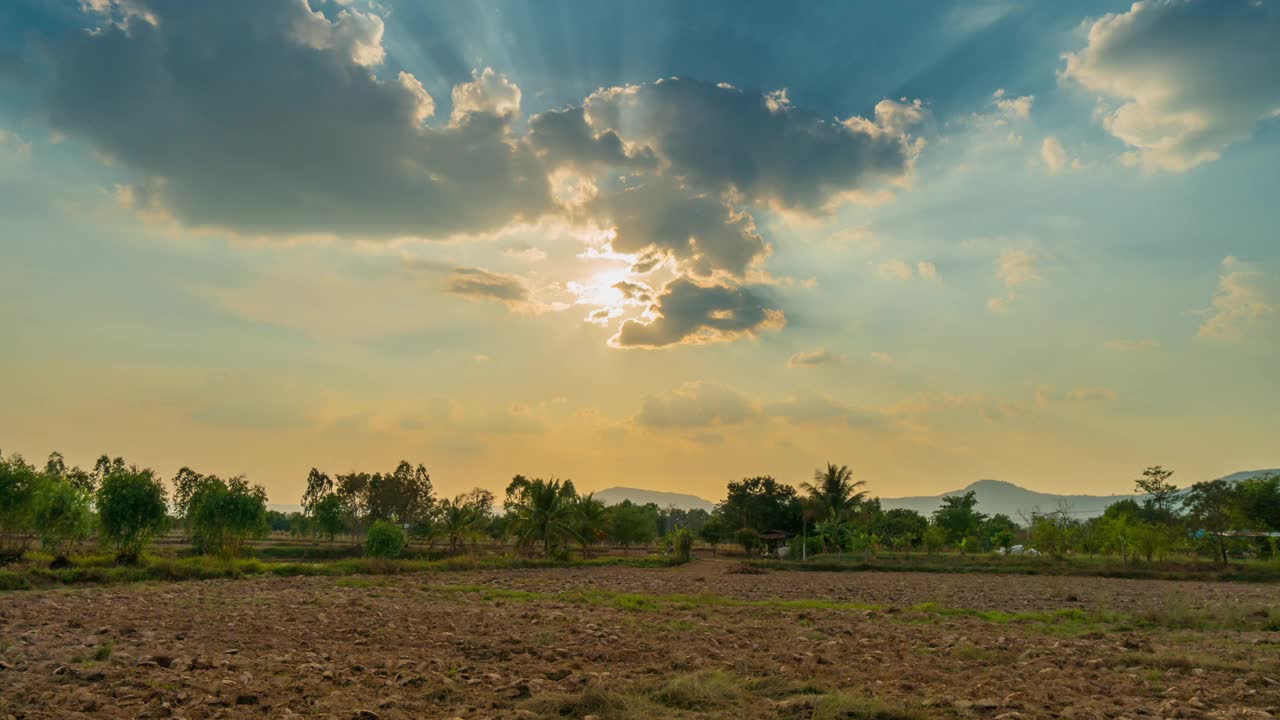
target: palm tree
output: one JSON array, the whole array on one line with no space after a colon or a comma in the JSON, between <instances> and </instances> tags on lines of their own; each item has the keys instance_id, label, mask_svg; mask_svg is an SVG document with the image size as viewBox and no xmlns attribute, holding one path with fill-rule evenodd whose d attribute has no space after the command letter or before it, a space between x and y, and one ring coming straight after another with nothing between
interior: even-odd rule
<instances>
[{"instance_id":1,"label":"palm tree","mask_svg":"<svg viewBox=\"0 0 1280 720\"><path fill-rule=\"evenodd\" d=\"M552 546L567 538L574 538L578 535L573 526L574 517L572 501L576 494L570 481L533 479L529 480L521 478L522 482L518 484L513 480L511 511L513 515L515 535L519 546L527 547L536 542L542 542L544 555L550 556Z\"/></svg>"},{"instance_id":2,"label":"palm tree","mask_svg":"<svg viewBox=\"0 0 1280 720\"><path fill-rule=\"evenodd\" d=\"M591 542L602 537L608 522L608 516L607 509L603 503L597 500L590 493L585 495L577 496L571 502L573 518L572 526L581 545L584 559L589 557L590 546Z\"/></svg>"},{"instance_id":3,"label":"palm tree","mask_svg":"<svg viewBox=\"0 0 1280 720\"><path fill-rule=\"evenodd\" d=\"M457 498L440 502L433 527L433 534L447 538L450 553L456 552L458 546L479 533L483 516L474 505L466 502L464 495Z\"/></svg>"},{"instance_id":4,"label":"palm tree","mask_svg":"<svg viewBox=\"0 0 1280 720\"><path fill-rule=\"evenodd\" d=\"M866 484L862 481L853 481L851 471L846 465L838 466L828 463L825 470L821 469L814 470L814 483L803 483L801 487L809 494L811 500L818 508L822 516L829 519L843 516L862 502L866 495L866 491L858 489Z\"/></svg>"}]
</instances>

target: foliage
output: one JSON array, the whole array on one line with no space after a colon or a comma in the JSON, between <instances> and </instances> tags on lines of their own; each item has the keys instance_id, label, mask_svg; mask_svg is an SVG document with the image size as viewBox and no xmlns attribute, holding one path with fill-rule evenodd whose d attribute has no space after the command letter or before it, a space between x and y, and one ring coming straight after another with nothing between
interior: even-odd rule
<instances>
[{"instance_id":1,"label":"foliage","mask_svg":"<svg viewBox=\"0 0 1280 720\"><path fill-rule=\"evenodd\" d=\"M1177 486L1167 480L1175 473L1171 470L1166 470L1161 466L1154 466L1144 469L1142 477L1134 482L1138 491L1147 495L1145 502L1147 508L1161 515L1171 515L1174 510L1174 504L1178 491Z\"/></svg>"},{"instance_id":2,"label":"foliage","mask_svg":"<svg viewBox=\"0 0 1280 720\"><path fill-rule=\"evenodd\" d=\"M584 558L589 557L591 545L604 539L610 523L610 513L604 504L594 498L592 494L575 496L571 502L572 528L581 546L582 553Z\"/></svg>"},{"instance_id":3,"label":"foliage","mask_svg":"<svg viewBox=\"0 0 1280 720\"><path fill-rule=\"evenodd\" d=\"M136 562L142 551L167 524L167 508L165 491L153 470L132 466L126 467L121 463L107 470L98 487L96 498L99 518L101 540L115 551L118 559L125 562Z\"/></svg>"},{"instance_id":4,"label":"foliage","mask_svg":"<svg viewBox=\"0 0 1280 720\"><path fill-rule=\"evenodd\" d=\"M686 562L690 560L692 551L693 541L693 535L687 528L680 528L671 533L670 538L672 546L672 553L676 560L682 562Z\"/></svg>"},{"instance_id":5,"label":"foliage","mask_svg":"<svg viewBox=\"0 0 1280 720\"><path fill-rule=\"evenodd\" d=\"M78 544L90 537L93 522L89 496L83 486L57 476L50 477L47 473L36 491L34 499L34 525L39 535L42 548L54 554L56 563L64 562Z\"/></svg>"},{"instance_id":6,"label":"foliage","mask_svg":"<svg viewBox=\"0 0 1280 720\"><path fill-rule=\"evenodd\" d=\"M744 527L735 532L735 541L742 546L743 550L749 554L753 554L759 550L763 544L759 532L752 528L748 527Z\"/></svg>"},{"instance_id":7,"label":"foliage","mask_svg":"<svg viewBox=\"0 0 1280 720\"><path fill-rule=\"evenodd\" d=\"M862 481L853 481L851 470L845 465L838 466L828 463L825 469L814 470L814 479L812 483L802 483L801 488L807 492L811 501L821 518L831 519L844 517L860 504L867 492L858 489L866 484Z\"/></svg>"},{"instance_id":8,"label":"foliage","mask_svg":"<svg viewBox=\"0 0 1280 720\"><path fill-rule=\"evenodd\" d=\"M712 515L697 532L700 538L705 542L714 547L724 541L728 533L728 529L723 518L718 515Z\"/></svg>"},{"instance_id":9,"label":"foliage","mask_svg":"<svg viewBox=\"0 0 1280 720\"><path fill-rule=\"evenodd\" d=\"M985 519L984 515L976 511L977 498L975 491L969 491L961 495L943 496L941 505L932 515L932 523L942 529L947 543L957 544L970 535L976 535Z\"/></svg>"},{"instance_id":10,"label":"foliage","mask_svg":"<svg viewBox=\"0 0 1280 720\"><path fill-rule=\"evenodd\" d=\"M406 540L404 531L401 526L382 520L377 520L371 525L367 534L365 552L368 557L389 559L397 557L401 554Z\"/></svg>"},{"instance_id":11,"label":"foliage","mask_svg":"<svg viewBox=\"0 0 1280 720\"><path fill-rule=\"evenodd\" d=\"M317 534L332 541L337 534L347 530L346 512L342 498L333 493L320 498L311 504L308 512L313 524L313 528Z\"/></svg>"},{"instance_id":12,"label":"foliage","mask_svg":"<svg viewBox=\"0 0 1280 720\"><path fill-rule=\"evenodd\" d=\"M616 542L625 546L637 544L645 545L657 536L657 518L656 507L652 508L635 504L625 500L609 508L609 535Z\"/></svg>"},{"instance_id":13,"label":"foliage","mask_svg":"<svg viewBox=\"0 0 1280 720\"><path fill-rule=\"evenodd\" d=\"M266 516L266 490L261 486L250 486L243 477L235 477L225 481L215 476L202 476L187 499L187 517L193 545L198 552L236 557L248 539L264 535L268 528Z\"/></svg>"},{"instance_id":14,"label":"foliage","mask_svg":"<svg viewBox=\"0 0 1280 720\"><path fill-rule=\"evenodd\" d=\"M577 537L573 527L573 502L576 492L571 481L530 479L517 475L507 488L508 507L513 519L513 530L518 546L527 549L541 543L544 556L549 557L562 550L566 542Z\"/></svg>"},{"instance_id":15,"label":"foliage","mask_svg":"<svg viewBox=\"0 0 1280 720\"><path fill-rule=\"evenodd\" d=\"M20 454L12 454L7 457L0 456L0 563L20 557L29 545L33 529L35 495L40 478L34 467L27 464Z\"/></svg>"},{"instance_id":16,"label":"foliage","mask_svg":"<svg viewBox=\"0 0 1280 720\"><path fill-rule=\"evenodd\" d=\"M492 505L492 493L477 489L466 494L438 503L433 516L432 535L445 538L451 553L455 552L468 541L483 534L488 518L489 509Z\"/></svg>"},{"instance_id":17,"label":"foliage","mask_svg":"<svg viewBox=\"0 0 1280 720\"><path fill-rule=\"evenodd\" d=\"M795 533L801 530L801 505L795 489L769 476L758 476L728 483L726 499L717 506L717 514L724 518L729 527L751 528L761 532L777 530Z\"/></svg>"},{"instance_id":18,"label":"foliage","mask_svg":"<svg viewBox=\"0 0 1280 720\"><path fill-rule=\"evenodd\" d=\"M1223 566L1227 563L1226 539L1225 533L1233 529L1234 525L1242 519L1238 499L1231 484L1223 480L1196 483L1190 487L1183 498L1183 504L1188 513L1188 518L1210 541L1215 550L1215 556Z\"/></svg>"}]
</instances>

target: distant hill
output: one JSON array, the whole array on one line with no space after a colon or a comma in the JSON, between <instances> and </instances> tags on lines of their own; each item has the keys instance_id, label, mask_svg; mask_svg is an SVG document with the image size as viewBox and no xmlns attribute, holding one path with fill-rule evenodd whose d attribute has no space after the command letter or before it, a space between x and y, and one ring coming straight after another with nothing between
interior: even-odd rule
<instances>
[{"instance_id":1,"label":"distant hill","mask_svg":"<svg viewBox=\"0 0 1280 720\"><path fill-rule=\"evenodd\" d=\"M1103 496L1091 495L1063 495L1033 491L1008 482L986 479L974 482L962 489L933 496L917 496L897 498L880 498L883 508L905 508L929 515L941 505L943 497L963 494L974 490L978 503L978 510L989 515L1002 513L1021 523L1023 514L1029 518L1033 511L1049 512L1058 510L1061 503L1065 503L1074 518L1085 518L1101 515L1107 506L1116 502L1137 496L1129 494Z\"/></svg>"},{"instance_id":2,"label":"distant hill","mask_svg":"<svg viewBox=\"0 0 1280 720\"><path fill-rule=\"evenodd\" d=\"M941 505L943 497L963 494L972 490L977 498L979 511L988 514L1004 513L1019 523L1024 515L1029 517L1033 511L1050 512L1058 510L1063 502L1074 518L1085 519L1101 515L1109 505L1127 499L1141 500L1143 496L1134 494L1100 495L1063 495L1033 491L1008 482L985 479L977 481L962 489L933 496L917 496L897 498L881 498L882 507L911 509L926 515L930 514ZM1258 475L1271 474L1280 474L1280 468L1236 472L1218 479L1230 482L1239 482Z\"/></svg>"},{"instance_id":3,"label":"distant hill","mask_svg":"<svg viewBox=\"0 0 1280 720\"><path fill-rule=\"evenodd\" d=\"M594 492L594 498L608 505L620 503L624 500L629 500L633 503L642 505L653 503L664 509L670 507L686 510L701 509L709 512L714 509L715 503L693 495L623 487L613 487Z\"/></svg>"}]
</instances>

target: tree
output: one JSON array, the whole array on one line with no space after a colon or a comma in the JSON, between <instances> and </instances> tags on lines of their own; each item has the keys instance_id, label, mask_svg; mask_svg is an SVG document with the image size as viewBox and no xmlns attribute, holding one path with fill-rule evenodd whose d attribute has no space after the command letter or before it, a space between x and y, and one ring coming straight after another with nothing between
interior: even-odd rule
<instances>
[{"instance_id":1,"label":"tree","mask_svg":"<svg viewBox=\"0 0 1280 720\"><path fill-rule=\"evenodd\" d=\"M251 486L241 475L225 481L215 476L203 476L187 500L188 519L193 546L200 552L236 557L248 539L265 535L268 530L265 489L261 486Z\"/></svg>"},{"instance_id":2,"label":"tree","mask_svg":"<svg viewBox=\"0 0 1280 720\"><path fill-rule=\"evenodd\" d=\"M375 558L388 559L398 557L401 553L405 544L405 535L401 526L382 520L378 520L373 523L369 529L366 542L366 556Z\"/></svg>"},{"instance_id":3,"label":"tree","mask_svg":"<svg viewBox=\"0 0 1280 720\"><path fill-rule=\"evenodd\" d=\"M304 513L312 515L317 504L334 492L334 484L331 478L326 474L313 467L308 474L306 489L301 502Z\"/></svg>"},{"instance_id":4,"label":"tree","mask_svg":"<svg viewBox=\"0 0 1280 720\"><path fill-rule=\"evenodd\" d=\"M828 462L825 469L814 470L814 483L804 483L800 486L808 493L819 513L819 517L828 519L841 517L847 514L862 501L866 492L858 489L866 484L862 481L853 481L851 470L844 465L838 467Z\"/></svg>"},{"instance_id":5,"label":"tree","mask_svg":"<svg viewBox=\"0 0 1280 720\"><path fill-rule=\"evenodd\" d=\"M928 520L918 512L904 508L894 508L884 512L878 524L878 533L889 540L889 544L896 548L905 549L909 556L910 548L920 544L928 527Z\"/></svg>"},{"instance_id":6,"label":"tree","mask_svg":"<svg viewBox=\"0 0 1280 720\"><path fill-rule=\"evenodd\" d=\"M946 496L942 498L942 505L933 513L932 523L943 530L947 543L958 545L968 536L977 534L982 523L986 519L984 515L976 511L977 500L975 491L969 491L961 495Z\"/></svg>"},{"instance_id":7,"label":"tree","mask_svg":"<svg viewBox=\"0 0 1280 720\"><path fill-rule=\"evenodd\" d=\"M1143 477L1135 481L1136 490L1148 496L1145 501L1146 507L1166 518L1171 518L1173 514L1173 507L1178 491L1177 486L1167 481L1175 472L1171 470L1166 470L1161 466L1153 466L1145 469L1142 473Z\"/></svg>"},{"instance_id":8,"label":"tree","mask_svg":"<svg viewBox=\"0 0 1280 720\"><path fill-rule=\"evenodd\" d=\"M332 542L337 534L346 530L346 512L341 498L335 494L330 494L322 497L311 504L308 512L317 533Z\"/></svg>"},{"instance_id":9,"label":"tree","mask_svg":"<svg viewBox=\"0 0 1280 720\"><path fill-rule=\"evenodd\" d=\"M535 479L529 480L518 475L507 491L511 500L509 507L513 517L513 528L518 546L526 549L538 543L542 545L544 556L551 557L553 548L559 549L567 539L577 538L572 526L573 520L571 501L576 494L572 483L568 481Z\"/></svg>"},{"instance_id":10,"label":"tree","mask_svg":"<svg viewBox=\"0 0 1280 720\"><path fill-rule=\"evenodd\" d=\"M1189 519L1196 527L1196 529L1210 538L1215 549L1215 561L1224 566L1227 564L1226 535L1241 518L1239 499L1231 483L1221 479L1192 484L1183 498L1183 504L1188 513Z\"/></svg>"},{"instance_id":11,"label":"tree","mask_svg":"<svg viewBox=\"0 0 1280 720\"><path fill-rule=\"evenodd\" d=\"M52 451L47 459L44 474L49 479L66 481L86 494L91 497L95 489L94 478L77 466L70 468L66 466L63 455L57 451Z\"/></svg>"},{"instance_id":12,"label":"tree","mask_svg":"<svg viewBox=\"0 0 1280 720\"><path fill-rule=\"evenodd\" d=\"M730 527L749 527L759 531L778 530L793 532L801 530L801 505L795 489L769 476L757 476L729 483L725 500L717 506L717 512Z\"/></svg>"},{"instance_id":13,"label":"tree","mask_svg":"<svg viewBox=\"0 0 1280 720\"><path fill-rule=\"evenodd\" d=\"M369 517L374 520L389 520L401 525L414 523L427 516L431 509L433 488L429 474L424 466L419 464L416 468L406 461L401 461L395 470L385 474L377 473L369 477L365 487L366 496L365 503Z\"/></svg>"},{"instance_id":14,"label":"tree","mask_svg":"<svg viewBox=\"0 0 1280 720\"><path fill-rule=\"evenodd\" d=\"M92 531L93 521L88 493L79 486L60 476L45 476L39 484L34 500L34 525L38 532L42 547L54 555L53 567L66 566L68 557L78 544L88 538Z\"/></svg>"},{"instance_id":15,"label":"tree","mask_svg":"<svg viewBox=\"0 0 1280 720\"><path fill-rule=\"evenodd\" d=\"M653 512L628 500L623 501L608 508L609 515L608 536L616 542L626 547L636 544L644 545L657 536L657 522Z\"/></svg>"},{"instance_id":16,"label":"tree","mask_svg":"<svg viewBox=\"0 0 1280 720\"><path fill-rule=\"evenodd\" d=\"M485 518L483 507L474 496L460 495L453 499L439 502L434 515L433 534L447 539L450 553L456 552L459 546L466 543L470 539L483 533L483 525Z\"/></svg>"},{"instance_id":17,"label":"tree","mask_svg":"<svg viewBox=\"0 0 1280 720\"><path fill-rule=\"evenodd\" d=\"M735 532L735 540L740 545L747 554L754 554L763 544L760 533L753 528L749 527L744 527Z\"/></svg>"},{"instance_id":18,"label":"tree","mask_svg":"<svg viewBox=\"0 0 1280 720\"><path fill-rule=\"evenodd\" d=\"M723 541L728 533L728 529L725 524L723 518L717 515L710 516L698 531L698 535L702 540L710 545L714 554L717 545Z\"/></svg>"},{"instance_id":19,"label":"tree","mask_svg":"<svg viewBox=\"0 0 1280 720\"><path fill-rule=\"evenodd\" d=\"M923 543L928 554L932 555L943 548L945 546L947 537L945 530L937 525L931 525L924 534L923 539Z\"/></svg>"},{"instance_id":20,"label":"tree","mask_svg":"<svg viewBox=\"0 0 1280 720\"><path fill-rule=\"evenodd\" d=\"M21 455L12 454L6 458L0 454L0 564L20 558L29 545L33 530L35 495L40 479L34 467L27 464Z\"/></svg>"},{"instance_id":21,"label":"tree","mask_svg":"<svg viewBox=\"0 0 1280 720\"><path fill-rule=\"evenodd\" d=\"M584 559L588 557L590 546L604 538L609 522L609 513L603 503L595 499L591 493L577 496L571 501L572 521L572 527L581 547Z\"/></svg>"},{"instance_id":22,"label":"tree","mask_svg":"<svg viewBox=\"0 0 1280 720\"><path fill-rule=\"evenodd\" d=\"M998 547L1007 551L1014 543L1021 529L1019 525L1006 514L998 513L983 521L979 534L986 544L991 547Z\"/></svg>"},{"instance_id":23,"label":"tree","mask_svg":"<svg viewBox=\"0 0 1280 720\"><path fill-rule=\"evenodd\" d=\"M164 487L151 469L140 469L135 466L124 467L122 462L109 468L98 485L96 500L102 540L114 549L118 562L131 563L137 561L142 551L155 535L163 531L167 521L167 507Z\"/></svg>"}]
</instances>

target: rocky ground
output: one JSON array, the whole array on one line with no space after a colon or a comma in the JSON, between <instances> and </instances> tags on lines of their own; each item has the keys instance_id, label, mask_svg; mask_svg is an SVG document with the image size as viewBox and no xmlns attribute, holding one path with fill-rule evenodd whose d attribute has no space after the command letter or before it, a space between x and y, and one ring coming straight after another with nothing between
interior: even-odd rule
<instances>
[{"instance_id":1,"label":"rocky ground","mask_svg":"<svg viewBox=\"0 0 1280 720\"><path fill-rule=\"evenodd\" d=\"M705 559L674 569L601 568L465 572L361 578L273 578L85 588L0 595L0 718L437 718L598 717L803 718L823 714L820 693L879 698L907 714L878 717L1037 718L1268 718L1280 713L1280 632L1268 631L1265 619L1280 600L1276 586L1042 577L876 573L744 573L736 562ZM671 699L671 680L697 686L705 701ZM638 710L628 692L669 703ZM719 686L742 684L711 695L699 682ZM831 717L877 717L848 711Z\"/></svg>"}]
</instances>

